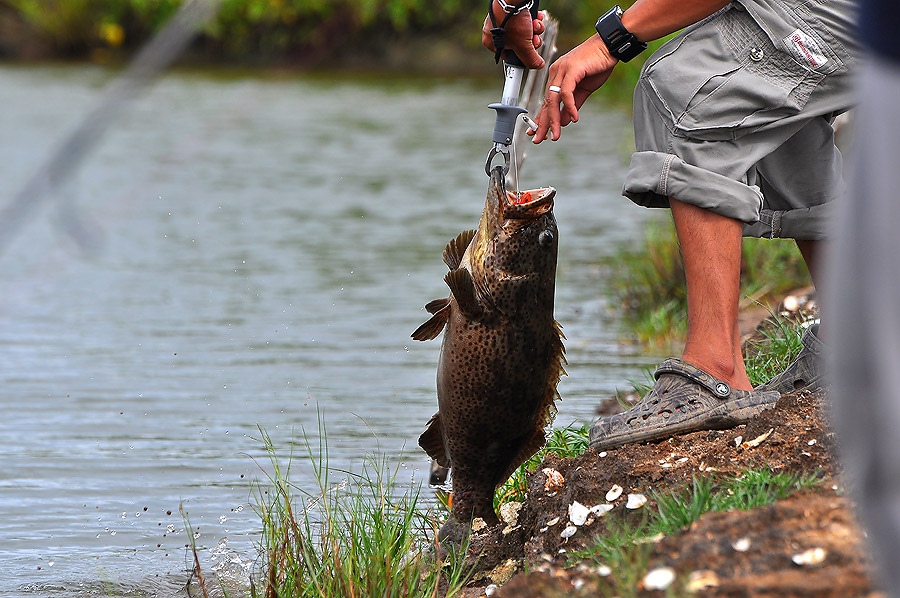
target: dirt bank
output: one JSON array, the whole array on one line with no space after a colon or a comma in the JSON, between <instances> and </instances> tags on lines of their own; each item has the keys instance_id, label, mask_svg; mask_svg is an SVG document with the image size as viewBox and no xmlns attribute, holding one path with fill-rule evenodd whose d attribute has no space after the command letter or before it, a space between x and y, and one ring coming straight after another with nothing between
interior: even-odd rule
<instances>
[{"instance_id":1,"label":"dirt bank","mask_svg":"<svg viewBox=\"0 0 900 598\"><path fill-rule=\"evenodd\" d=\"M628 512L624 506L627 493L646 494L690 485L693 476L736 475L750 468L769 468L778 472L819 472L820 480L812 487L779 502L752 510L706 513L685 531L649 544L648 569L668 567L677 575L669 593L686 596L692 579L699 596L787 596L846 597L875 595L860 531L840 481L833 434L829 428L821 394L800 393L783 397L773 410L765 412L747 424L731 430L692 433L656 443L633 445L599 454L591 449L579 458L564 460L551 455L529 479L529 493L518 519L518 528L504 535L498 528L475 534L474 548L479 554L480 577L464 594L467 598L491 594L503 598L617 595L611 574L597 561L572 559L571 555L597 535L608 534L606 518L592 515L569 539L561 538L573 500L589 506L607 502L605 494L614 484L625 488L608 517L638 521L652 504ZM566 481L556 494L545 491L545 466L559 471ZM647 590L638 579L636 595L661 596L666 592ZM804 554L811 564L796 564Z\"/></svg>"}]
</instances>

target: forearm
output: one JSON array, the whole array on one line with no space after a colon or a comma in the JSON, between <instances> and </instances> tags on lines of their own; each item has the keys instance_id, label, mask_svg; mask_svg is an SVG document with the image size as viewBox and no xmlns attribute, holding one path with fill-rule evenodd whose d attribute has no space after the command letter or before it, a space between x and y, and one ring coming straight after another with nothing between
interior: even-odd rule
<instances>
[{"instance_id":1,"label":"forearm","mask_svg":"<svg viewBox=\"0 0 900 598\"><path fill-rule=\"evenodd\" d=\"M703 19L729 4L731 0L638 0L622 15L622 22L626 29L632 33L641 41L648 42L665 36Z\"/></svg>"}]
</instances>

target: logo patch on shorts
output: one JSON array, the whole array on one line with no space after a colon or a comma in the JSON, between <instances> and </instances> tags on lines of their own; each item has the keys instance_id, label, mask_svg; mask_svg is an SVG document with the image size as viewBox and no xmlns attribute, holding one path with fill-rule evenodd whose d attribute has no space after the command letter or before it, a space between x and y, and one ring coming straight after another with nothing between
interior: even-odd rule
<instances>
[{"instance_id":1,"label":"logo patch on shorts","mask_svg":"<svg viewBox=\"0 0 900 598\"><path fill-rule=\"evenodd\" d=\"M810 36L798 28L783 40L786 46L791 49L794 55L802 64L806 65L813 70L819 68L828 62L828 58L825 56L817 42Z\"/></svg>"}]
</instances>

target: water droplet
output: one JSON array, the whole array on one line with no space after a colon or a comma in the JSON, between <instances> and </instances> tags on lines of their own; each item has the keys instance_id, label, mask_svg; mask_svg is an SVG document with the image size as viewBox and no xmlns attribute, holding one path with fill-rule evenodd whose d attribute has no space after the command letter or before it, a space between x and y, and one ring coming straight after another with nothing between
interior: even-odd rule
<instances>
[{"instance_id":1,"label":"water droplet","mask_svg":"<svg viewBox=\"0 0 900 598\"><path fill-rule=\"evenodd\" d=\"M227 520L227 516L225 515L221 515L219 519L219 522L220 524L224 524Z\"/></svg>"}]
</instances>

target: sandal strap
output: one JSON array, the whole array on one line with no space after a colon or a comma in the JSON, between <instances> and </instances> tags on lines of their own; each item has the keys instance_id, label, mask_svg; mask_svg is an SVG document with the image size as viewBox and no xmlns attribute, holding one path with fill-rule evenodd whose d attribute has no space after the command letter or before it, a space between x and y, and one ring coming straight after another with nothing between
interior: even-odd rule
<instances>
[{"instance_id":1,"label":"sandal strap","mask_svg":"<svg viewBox=\"0 0 900 598\"><path fill-rule=\"evenodd\" d=\"M730 385L689 363L677 358L668 358L663 361L655 372L654 376L657 380L663 375L669 374L681 376L690 380L707 389L715 396L722 399L729 397L732 391Z\"/></svg>"},{"instance_id":2,"label":"sandal strap","mask_svg":"<svg viewBox=\"0 0 900 598\"><path fill-rule=\"evenodd\" d=\"M809 351L818 356L822 354L824 349L824 344L817 336L819 325L815 324L807 328L801 337L802 346Z\"/></svg>"}]
</instances>

